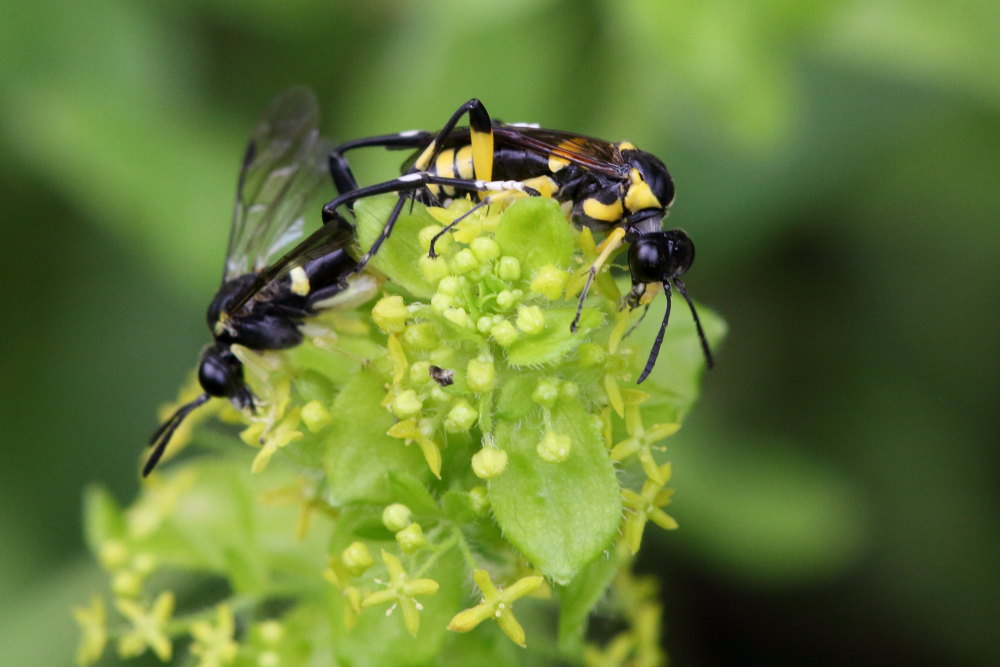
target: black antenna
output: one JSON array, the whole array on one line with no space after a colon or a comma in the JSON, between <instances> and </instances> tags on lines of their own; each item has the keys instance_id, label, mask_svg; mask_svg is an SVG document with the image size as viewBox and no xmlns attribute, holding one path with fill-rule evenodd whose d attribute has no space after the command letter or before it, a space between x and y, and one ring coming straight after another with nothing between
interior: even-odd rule
<instances>
[{"instance_id":1,"label":"black antenna","mask_svg":"<svg viewBox=\"0 0 1000 667\"><path fill-rule=\"evenodd\" d=\"M714 361L697 313L693 303L688 294L685 285L679 278L675 278L673 282L676 287L686 301L691 311L694 322L695 322L700 341L706 361L707 368L711 370L714 366Z\"/></svg>"},{"instance_id":2,"label":"black antenna","mask_svg":"<svg viewBox=\"0 0 1000 667\"><path fill-rule=\"evenodd\" d=\"M209 400L209 394L204 393L192 401L182 406L158 428L151 438L149 446L154 448L142 471L142 477L147 477L160 460L173 434L186 417L194 410Z\"/></svg>"},{"instance_id":3,"label":"black antenna","mask_svg":"<svg viewBox=\"0 0 1000 667\"><path fill-rule=\"evenodd\" d=\"M671 290L670 283L666 280L662 283L667 301L665 313L657 336L652 347L644 369L639 378L636 384L641 384L648 376L655 365L663 339L666 328L668 323L671 310Z\"/></svg>"}]
</instances>

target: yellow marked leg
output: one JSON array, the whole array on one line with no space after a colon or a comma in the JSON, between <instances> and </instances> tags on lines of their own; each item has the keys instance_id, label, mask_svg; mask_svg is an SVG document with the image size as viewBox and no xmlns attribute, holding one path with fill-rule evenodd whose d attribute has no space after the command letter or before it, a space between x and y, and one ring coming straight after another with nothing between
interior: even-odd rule
<instances>
[{"instance_id":1,"label":"yellow marked leg","mask_svg":"<svg viewBox=\"0 0 1000 667\"><path fill-rule=\"evenodd\" d=\"M575 332L582 313L583 306L592 284L602 266L614 251L624 243L625 231L622 227L617 227L597 247L598 255L588 271L587 280L579 297L577 311L571 326L571 331Z\"/></svg>"},{"instance_id":2,"label":"yellow marked leg","mask_svg":"<svg viewBox=\"0 0 1000 667\"><path fill-rule=\"evenodd\" d=\"M494 138L492 130L483 133L470 127L470 141L472 148L472 152L475 175L477 179L485 181L492 181L492 173L494 154Z\"/></svg>"}]
</instances>

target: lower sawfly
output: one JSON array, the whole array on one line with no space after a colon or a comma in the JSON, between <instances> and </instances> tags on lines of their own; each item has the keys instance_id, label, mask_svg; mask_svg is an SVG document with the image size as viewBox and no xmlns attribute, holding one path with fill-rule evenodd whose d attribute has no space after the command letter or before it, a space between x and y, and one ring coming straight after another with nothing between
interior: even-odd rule
<instances>
[{"instance_id":1,"label":"lower sawfly","mask_svg":"<svg viewBox=\"0 0 1000 667\"><path fill-rule=\"evenodd\" d=\"M251 137L242 162L221 285L208 308L207 319L214 341L201 352L197 376L204 393L175 411L154 433L149 443L152 450L141 472L146 477L160 460L177 428L190 413L213 397L227 398L239 409L255 410L255 398L244 379L244 367L231 348L237 344L256 351L287 349L303 341L302 325L307 318L343 302L345 289L364 291L369 279L346 281L359 266L347 251L354 240L353 228L347 224L327 224L303 240L304 212L327 177L325 164L332 144L318 134L318 105L310 90L295 87L277 97L264 114Z\"/></svg>"}]
</instances>

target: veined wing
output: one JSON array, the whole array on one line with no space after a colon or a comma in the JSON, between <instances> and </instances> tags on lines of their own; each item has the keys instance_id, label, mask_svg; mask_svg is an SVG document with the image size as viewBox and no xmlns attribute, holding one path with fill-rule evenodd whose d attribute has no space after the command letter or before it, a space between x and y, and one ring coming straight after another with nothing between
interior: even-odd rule
<instances>
[{"instance_id":1,"label":"veined wing","mask_svg":"<svg viewBox=\"0 0 1000 667\"><path fill-rule=\"evenodd\" d=\"M623 161L614 144L600 139L550 129L522 126L498 125L493 128L496 144L516 147L531 151L542 156L556 156L595 172L606 173L613 176L621 176Z\"/></svg>"},{"instance_id":2,"label":"veined wing","mask_svg":"<svg viewBox=\"0 0 1000 667\"><path fill-rule=\"evenodd\" d=\"M318 125L319 113L315 96L306 87L295 87L281 94L270 105L251 136L242 164L223 276L223 283L244 274L262 271L278 253L303 236L304 212L327 178L325 160L333 145L319 135Z\"/></svg>"}]
</instances>

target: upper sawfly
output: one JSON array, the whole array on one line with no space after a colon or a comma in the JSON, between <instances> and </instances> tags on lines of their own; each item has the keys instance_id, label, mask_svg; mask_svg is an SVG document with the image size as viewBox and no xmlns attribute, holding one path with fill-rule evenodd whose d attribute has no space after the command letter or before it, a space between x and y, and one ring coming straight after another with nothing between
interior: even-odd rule
<instances>
[{"instance_id":1,"label":"upper sawfly","mask_svg":"<svg viewBox=\"0 0 1000 667\"><path fill-rule=\"evenodd\" d=\"M632 287L624 302L631 309L639 305L648 285L662 286L667 302L661 326L638 382L644 381L655 365L671 310L671 286L678 291L689 305L708 368L713 366L712 354L694 306L680 277L690 268L695 256L694 244L682 229L662 230L662 222L674 200L674 183L663 161L628 142L610 142L596 138L524 124L506 124L492 120L480 101L474 98L459 107L439 132L413 131L357 139L338 146L330 155L330 173L341 195L324 205L323 218L327 224L338 224L344 219L338 211L362 198L388 192L399 192L399 197L378 238L358 263L362 268L389 237L406 201L416 199L428 205L437 205L456 196L479 194L479 203L442 229L431 242L429 256L435 256L435 242L473 211L502 198L522 196L547 196L570 205L572 223L606 234L579 297L577 312L570 328L575 331L590 287L602 266L622 244L627 244ZM352 149L374 146L415 151L404 164L402 176L374 185L359 187L343 154ZM456 127L459 120L468 113L469 127Z\"/></svg>"},{"instance_id":2,"label":"upper sawfly","mask_svg":"<svg viewBox=\"0 0 1000 667\"><path fill-rule=\"evenodd\" d=\"M291 348L303 340L301 328L306 318L346 302L345 290L364 292L367 279L347 281L359 266L347 251L354 241L353 227L345 223L326 224L303 240L305 212L327 178L326 163L333 144L318 133L319 110L314 95L306 88L293 88L278 96L267 109L250 138L241 166L221 285L208 308L207 319L214 341L201 352L197 376L204 393L175 411L154 433L149 443L152 450L141 473L146 477L156 466L178 426L194 410L213 397L228 398L237 408L254 410L255 398L244 380L243 365L230 348L235 344L257 351Z\"/></svg>"}]
</instances>

